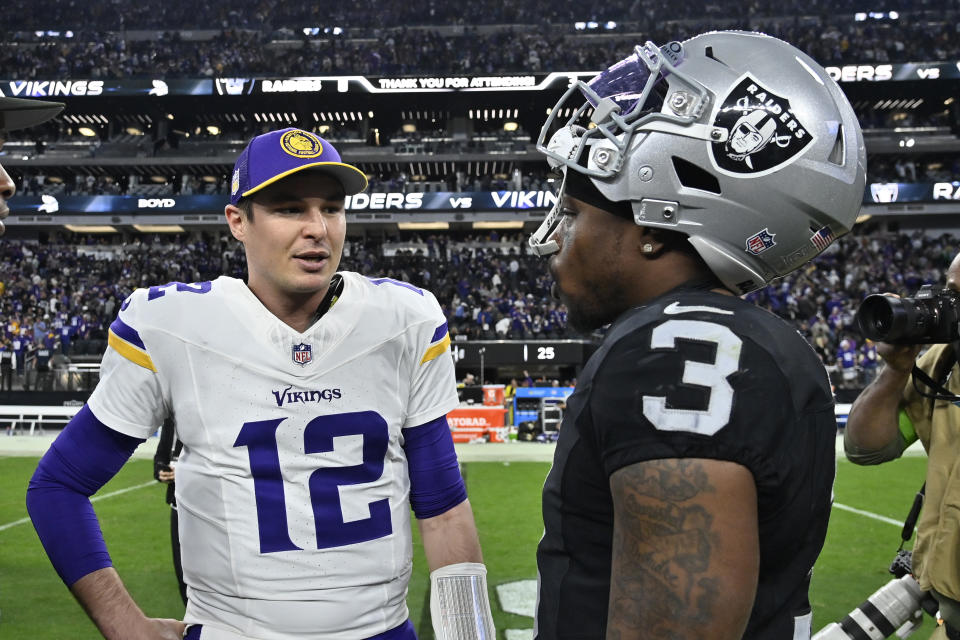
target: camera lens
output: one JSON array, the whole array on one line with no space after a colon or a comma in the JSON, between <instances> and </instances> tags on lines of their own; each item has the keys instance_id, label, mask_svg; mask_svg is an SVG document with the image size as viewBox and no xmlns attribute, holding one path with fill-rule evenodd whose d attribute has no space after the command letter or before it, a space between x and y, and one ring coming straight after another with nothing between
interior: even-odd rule
<instances>
[{"instance_id":1,"label":"camera lens","mask_svg":"<svg viewBox=\"0 0 960 640\"><path fill-rule=\"evenodd\" d=\"M873 294L864 299L856 314L856 320L862 334L867 338L877 341L893 342L904 336L909 324L909 311L905 308L902 299L878 294Z\"/></svg>"},{"instance_id":2,"label":"camera lens","mask_svg":"<svg viewBox=\"0 0 960 640\"><path fill-rule=\"evenodd\" d=\"M875 331L879 334L884 334L888 333L892 326L893 322L893 310L888 306L878 306L875 316L871 318Z\"/></svg>"}]
</instances>

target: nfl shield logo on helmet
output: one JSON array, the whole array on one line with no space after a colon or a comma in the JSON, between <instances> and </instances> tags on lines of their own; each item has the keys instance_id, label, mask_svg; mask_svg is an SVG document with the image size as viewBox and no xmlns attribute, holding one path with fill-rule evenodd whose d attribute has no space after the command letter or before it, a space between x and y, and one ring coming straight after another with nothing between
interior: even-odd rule
<instances>
[{"instance_id":1,"label":"nfl shield logo on helmet","mask_svg":"<svg viewBox=\"0 0 960 640\"><path fill-rule=\"evenodd\" d=\"M312 348L311 344L302 343L293 345L292 350L292 360L297 364L304 366L312 362Z\"/></svg>"},{"instance_id":2,"label":"nfl shield logo on helmet","mask_svg":"<svg viewBox=\"0 0 960 640\"><path fill-rule=\"evenodd\" d=\"M776 245L774 238L776 234L771 234L766 227L761 231L746 239L746 250L753 255L757 255Z\"/></svg>"}]
</instances>

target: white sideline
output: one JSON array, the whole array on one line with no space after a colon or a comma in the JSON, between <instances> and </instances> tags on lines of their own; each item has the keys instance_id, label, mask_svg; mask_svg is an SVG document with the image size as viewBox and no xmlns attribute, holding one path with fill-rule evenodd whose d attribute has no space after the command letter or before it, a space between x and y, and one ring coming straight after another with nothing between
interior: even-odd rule
<instances>
[{"instance_id":1,"label":"white sideline","mask_svg":"<svg viewBox=\"0 0 960 640\"><path fill-rule=\"evenodd\" d=\"M155 480L151 480L151 481L137 485L114 491L101 495L94 496L91 500L91 502L95 502L129 492L157 484L160 484ZM30 522L30 518L23 518L6 524L0 525L0 531L2 531L16 526Z\"/></svg>"},{"instance_id":2,"label":"white sideline","mask_svg":"<svg viewBox=\"0 0 960 640\"><path fill-rule=\"evenodd\" d=\"M860 515L902 528L904 524L904 522L890 518L871 512L859 509L846 505L838 503L834 503L832 506L839 509Z\"/></svg>"}]
</instances>

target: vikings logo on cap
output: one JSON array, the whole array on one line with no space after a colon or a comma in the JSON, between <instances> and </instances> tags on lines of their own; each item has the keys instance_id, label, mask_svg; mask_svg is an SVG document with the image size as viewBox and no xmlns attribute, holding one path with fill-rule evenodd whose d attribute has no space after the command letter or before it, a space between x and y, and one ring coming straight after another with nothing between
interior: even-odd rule
<instances>
[{"instance_id":1,"label":"vikings logo on cap","mask_svg":"<svg viewBox=\"0 0 960 640\"><path fill-rule=\"evenodd\" d=\"M280 145L284 152L297 158L312 158L321 155L323 151L322 145L318 139L310 133L300 130L295 129L282 134L280 141Z\"/></svg>"},{"instance_id":2,"label":"vikings logo on cap","mask_svg":"<svg viewBox=\"0 0 960 640\"><path fill-rule=\"evenodd\" d=\"M239 170L235 170L232 177L231 188L231 195L235 195L239 191L240 183L240 174Z\"/></svg>"},{"instance_id":3,"label":"vikings logo on cap","mask_svg":"<svg viewBox=\"0 0 960 640\"><path fill-rule=\"evenodd\" d=\"M308 364L312 361L312 348L311 344L302 343L293 345L292 350L292 358L293 362L299 365L304 366Z\"/></svg>"},{"instance_id":4,"label":"vikings logo on cap","mask_svg":"<svg viewBox=\"0 0 960 640\"><path fill-rule=\"evenodd\" d=\"M792 161L814 138L805 125L796 118L788 100L768 90L747 73L724 99L714 120L714 126L726 129L729 133L727 141L710 143L711 156L715 164L720 170L738 175L761 175L771 172Z\"/></svg>"}]
</instances>

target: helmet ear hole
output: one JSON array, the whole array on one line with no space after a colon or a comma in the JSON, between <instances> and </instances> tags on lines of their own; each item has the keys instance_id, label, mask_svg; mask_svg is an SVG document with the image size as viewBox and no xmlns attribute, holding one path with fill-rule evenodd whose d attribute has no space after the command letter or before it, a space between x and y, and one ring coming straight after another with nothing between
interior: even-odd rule
<instances>
[{"instance_id":1,"label":"helmet ear hole","mask_svg":"<svg viewBox=\"0 0 960 640\"><path fill-rule=\"evenodd\" d=\"M704 169L682 158L672 156L672 162L677 178L681 185L685 187L705 191L716 194L721 194L721 188L716 176Z\"/></svg>"}]
</instances>

